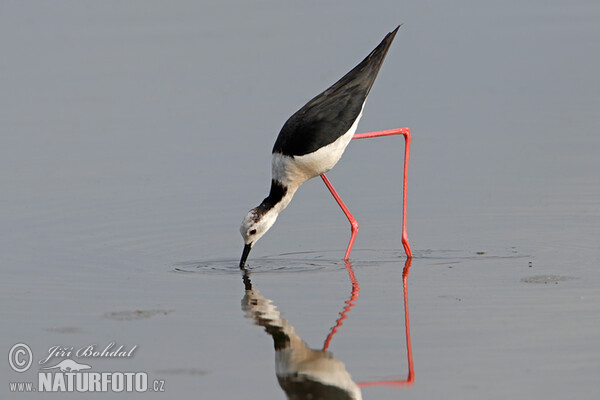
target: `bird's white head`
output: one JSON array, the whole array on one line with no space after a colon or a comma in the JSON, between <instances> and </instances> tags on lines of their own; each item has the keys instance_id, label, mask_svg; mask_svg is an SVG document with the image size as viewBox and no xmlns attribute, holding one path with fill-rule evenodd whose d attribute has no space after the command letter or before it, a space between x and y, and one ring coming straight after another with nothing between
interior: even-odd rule
<instances>
[{"instance_id":1,"label":"bird's white head","mask_svg":"<svg viewBox=\"0 0 600 400\"><path fill-rule=\"evenodd\" d=\"M259 240L271 227L276 221L278 214L274 209L264 210L259 206L249 211L243 220L240 228L240 232L244 240L245 244L252 244Z\"/></svg>"},{"instance_id":2,"label":"bird's white head","mask_svg":"<svg viewBox=\"0 0 600 400\"><path fill-rule=\"evenodd\" d=\"M249 211L243 220L240 228L240 232L244 240L245 245L240 264L240 268L244 266L247 257L254 243L256 243L271 227L277 219L278 213L274 208L266 209L261 203L261 205Z\"/></svg>"}]
</instances>

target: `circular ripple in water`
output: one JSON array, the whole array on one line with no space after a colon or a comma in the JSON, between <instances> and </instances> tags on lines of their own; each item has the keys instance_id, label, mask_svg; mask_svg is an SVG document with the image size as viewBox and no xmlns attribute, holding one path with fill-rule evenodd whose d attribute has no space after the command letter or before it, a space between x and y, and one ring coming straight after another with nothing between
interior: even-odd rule
<instances>
[{"instance_id":1,"label":"circular ripple in water","mask_svg":"<svg viewBox=\"0 0 600 400\"><path fill-rule=\"evenodd\" d=\"M333 250L287 253L275 255L269 255L258 258L250 258L247 267L251 273L295 272L306 272L320 270L332 270L345 268L345 262L341 259L344 253L339 250ZM520 258L529 256L519 254L516 250L486 251L471 252L460 250L415 250L413 259L421 259L433 264L477 262L487 260ZM406 258L403 249L354 249L351 256L351 264L355 267L363 267L388 263L404 263ZM220 259L205 261L187 261L174 264L173 268L176 272L191 273L239 274L239 259Z\"/></svg>"},{"instance_id":2,"label":"circular ripple in water","mask_svg":"<svg viewBox=\"0 0 600 400\"><path fill-rule=\"evenodd\" d=\"M286 272L305 272L328 269L340 269L345 267L344 261L322 252L304 252L302 253L289 253L270 256L266 256L250 260L247 264L247 269L253 273ZM239 263L239 259L218 259L207 261L196 261L180 262L173 265L175 272L192 273L235 274L240 274Z\"/></svg>"}]
</instances>

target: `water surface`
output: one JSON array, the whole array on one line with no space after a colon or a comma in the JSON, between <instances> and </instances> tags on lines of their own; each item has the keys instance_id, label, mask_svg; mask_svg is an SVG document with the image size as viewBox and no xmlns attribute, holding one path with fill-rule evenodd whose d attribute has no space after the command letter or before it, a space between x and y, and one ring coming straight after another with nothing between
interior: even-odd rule
<instances>
[{"instance_id":1,"label":"water surface","mask_svg":"<svg viewBox=\"0 0 600 400\"><path fill-rule=\"evenodd\" d=\"M401 386L359 386L364 398L530 399L595 398L600 360L600 245L600 159L599 6L594 2L408 2L280 4L266 1L250 5L222 2L40 3L4 2L0 7L0 84L4 90L0 100L0 233L2 352L19 342L28 343L37 360L52 347L115 343L138 347L132 359L88 359L95 371L146 371L151 378L165 380L166 394L144 393L143 398L285 398L277 379L273 338L243 310L247 289L237 266L242 248L238 227L244 214L268 193L271 146L281 126L290 115L354 66L397 24L403 23L367 102L358 132L410 126L413 137L408 192L408 235L415 254L406 286L415 381ZM249 280L309 348L319 350L350 301L353 305L327 348L355 383L408 379L403 279L404 258L400 238L402 140L394 137L353 142L329 177L361 225L351 262L355 285L342 259L349 233L347 221L319 179L308 182L251 254ZM36 380L38 367L19 375L4 362L4 383ZM361 294L351 300L357 283Z\"/></svg>"}]
</instances>

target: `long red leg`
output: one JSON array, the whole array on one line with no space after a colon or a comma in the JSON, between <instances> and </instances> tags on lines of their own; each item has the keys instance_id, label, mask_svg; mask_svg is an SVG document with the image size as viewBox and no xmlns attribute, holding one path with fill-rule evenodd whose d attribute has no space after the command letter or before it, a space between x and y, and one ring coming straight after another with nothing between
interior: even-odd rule
<instances>
[{"instance_id":1,"label":"long red leg","mask_svg":"<svg viewBox=\"0 0 600 400\"><path fill-rule=\"evenodd\" d=\"M409 128L399 128L401 129L396 129L381 131L355 134L352 139L359 139L376 137L394 135L403 135L405 139L405 153L404 162L403 185L403 211L402 234L402 243L408 258L412 258L412 252L409 245L406 227L406 214L407 192L407 184L408 170L410 146L410 141L411 137Z\"/></svg>"},{"instance_id":2,"label":"long red leg","mask_svg":"<svg viewBox=\"0 0 600 400\"><path fill-rule=\"evenodd\" d=\"M325 174L322 174L321 177L323 181L332 194L338 204L342 209L344 213L348 219L351 225L351 236L344 258L346 262L349 258L350 253L358 232L359 227L358 223L335 190Z\"/></svg>"}]
</instances>

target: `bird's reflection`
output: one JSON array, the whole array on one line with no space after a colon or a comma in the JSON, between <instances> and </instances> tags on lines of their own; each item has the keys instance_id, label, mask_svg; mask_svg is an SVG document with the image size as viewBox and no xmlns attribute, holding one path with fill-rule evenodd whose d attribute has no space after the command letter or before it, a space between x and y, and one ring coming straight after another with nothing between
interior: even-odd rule
<instances>
[{"instance_id":1,"label":"bird's reflection","mask_svg":"<svg viewBox=\"0 0 600 400\"><path fill-rule=\"evenodd\" d=\"M250 271L242 267L245 292L242 302L242 309L247 317L253 320L256 325L262 326L273 339L275 352L276 375L279 383L289 399L362 399L361 387L380 385L401 385L412 384L414 377L410 339L407 296L407 279L411 261L410 257L406 262L403 273L404 302L409 373L406 380L359 382L354 381L343 363L333 357L332 353L327 350L334 336L358 298L360 289L350 263L346 261L346 266L352 285L351 298L346 301L342 312L326 339L322 350L312 349L295 333L294 328L281 314L271 300L264 297L254 287L250 279Z\"/></svg>"}]
</instances>

